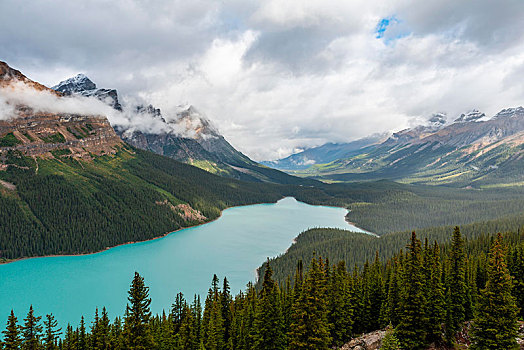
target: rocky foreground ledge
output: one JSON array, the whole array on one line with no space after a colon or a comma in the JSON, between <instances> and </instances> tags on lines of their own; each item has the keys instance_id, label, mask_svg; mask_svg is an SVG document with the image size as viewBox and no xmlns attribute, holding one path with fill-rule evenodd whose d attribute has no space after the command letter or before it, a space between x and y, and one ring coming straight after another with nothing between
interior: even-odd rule
<instances>
[{"instance_id":1,"label":"rocky foreground ledge","mask_svg":"<svg viewBox=\"0 0 524 350\"><path fill-rule=\"evenodd\" d=\"M340 350L378 350L381 348L382 340L386 334L386 329L364 334L361 336L353 339L341 347ZM467 323L458 336L458 349L468 349L471 342L469 334L470 328L470 323ZM517 341L521 350L524 350L524 322L520 322ZM450 350L451 348L440 346L432 345L426 350Z\"/></svg>"}]
</instances>

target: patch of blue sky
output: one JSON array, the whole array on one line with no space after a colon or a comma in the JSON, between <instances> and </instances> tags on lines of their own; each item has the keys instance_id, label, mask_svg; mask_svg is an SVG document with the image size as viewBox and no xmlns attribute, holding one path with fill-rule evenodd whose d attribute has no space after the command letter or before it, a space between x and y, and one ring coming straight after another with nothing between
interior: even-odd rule
<instances>
[{"instance_id":1,"label":"patch of blue sky","mask_svg":"<svg viewBox=\"0 0 524 350\"><path fill-rule=\"evenodd\" d=\"M390 44L396 40L409 35L411 32L405 23L400 19L395 16L397 15L391 15L393 16L386 17L379 20L375 29L375 37L378 39L382 39L386 44Z\"/></svg>"}]
</instances>

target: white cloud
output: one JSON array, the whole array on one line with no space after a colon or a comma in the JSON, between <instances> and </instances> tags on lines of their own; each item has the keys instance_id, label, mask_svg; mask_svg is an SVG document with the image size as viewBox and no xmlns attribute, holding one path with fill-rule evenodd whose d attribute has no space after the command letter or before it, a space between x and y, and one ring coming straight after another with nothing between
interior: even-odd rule
<instances>
[{"instance_id":1,"label":"white cloud","mask_svg":"<svg viewBox=\"0 0 524 350\"><path fill-rule=\"evenodd\" d=\"M52 4L43 0L35 0L22 19L18 1L4 0L0 5L0 49L6 61L34 78L50 85L77 71L85 72L102 87L117 88L121 94L141 97L163 109L164 113L175 113L177 104L191 103L207 114L233 145L256 159L272 159L285 156L299 148L315 146L328 141L341 142L388 130L399 130L438 111L445 111L450 119L467 110L477 108L491 116L502 108L524 104L524 81L520 78L524 65L524 2L512 0L493 1L489 0L430 0L423 2L408 0L377 1L297 0L239 1L162 1L148 2L125 0L99 1L84 3L59 0ZM377 40L375 30L380 19L395 16L402 25L387 27L383 38ZM84 37L83 45L78 44L78 37ZM147 118L141 127L147 127Z\"/></svg>"}]
</instances>

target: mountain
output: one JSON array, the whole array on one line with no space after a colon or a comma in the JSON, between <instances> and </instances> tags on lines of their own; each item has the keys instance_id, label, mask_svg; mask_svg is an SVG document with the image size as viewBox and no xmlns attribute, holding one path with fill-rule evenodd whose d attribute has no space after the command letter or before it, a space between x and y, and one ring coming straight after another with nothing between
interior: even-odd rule
<instances>
[{"instance_id":1,"label":"mountain","mask_svg":"<svg viewBox=\"0 0 524 350\"><path fill-rule=\"evenodd\" d=\"M61 82L57 85L50 88L67 96L74 94L80 94L87 97L95 97L109 105L117 110L121 111L122 109L118 99L118 92L114 89L98 89L95 83L92 82L88 77L83 74L79 74L74 77Z\"/></svg>"},{"instance_id":2,"label":"mountain","mask_svg":"<svg viewBox=\"0 0 524 350\"><path fill-rule=\"evenodd\" d=\"M487 120L485 114L475 110L462 114L451 125L440 122L404 130L394 134L385 142L365 148L347 157L343 157L325 164L318 164L301 171L299 175L332 181L351 181L377 179L389 179L409 183L480 187L519 184L524 183L524 107L506 108Z\"/></svg>"},{"instance_id":3,"label":"mountain","mask_svg":"<svg viewBox=\"0 0 524 350\"><path fill-rule=\"evenodd\" d=\"M113 125L116 132L125 142L135 147L169 157L179 161L193 165L210 172L219 175L254 182L266 182L286 184L310 184L312 183L257 163L237 150L223 137L206 116L191 105L181 106L171 114L165 114L159 109L149 104L130 107L124 112L132 116L134 122L121 125ZM96 84L83 74L79 74L74 77L61 82L52 88L58 92L69 95L79 95L97 98L119 111L124 111L118 99L118 92L114 89L97 89Z\"/></svg>"},{"instance_id":4,"label":"mountain","mask_svg":"<svg viewBox=\"0 0 524 350\"><path fill-rule=\"evenodd\" d=\"M11 116L0 116L0 159L4 159L8 153L18 153L28 156L33 156L53 157L53 153L59 152L64 157L78 159L90 159L95 155L114 154L123 143L104 116L63 113L35 110L19 101L9 104L13 108ZM0 87L8 91L12 94L20 90L21 95L27 94L27 89L31 92L36 93L51 101L63 99L63 95L30 80L21 73L11 68L4 62L0 62ZM28 98L35 98L31 94Z\"/></svg>"},{"instance_id":5,"label":"mountain","mask_svg":"<svg viewBox=\"0 0 524 350\"><path fill-rule=\"evenodd\" d=\"M319 164L328 163L337 159L348 157L353 153L358 151L364 148L379 142L385 136L381 135L374 135L369 137L346 143L329 143L316 147L306 149L298 153L293 154L285 158L273 161L266 161L261 163L263 164L277 169L286 170L284 171L305 169L314 164Z\"/></svg>"},{"instance_id":6,"label":"mountain","mask_svg":"<svg viewBox=\"0 0 524 350\"><path fill-rule=\"evenodd\" d=\"M105 116L53 111L82 102L64 92L56 92L28 79L21 73L0 62L0 209L0 260L55 254L77 254L97 251L123 243L151 239L180 228L194 225L216 219L224 208L232 206L275 201L282 198L284 187L261 183L249 183L217 176L192 166L127 145L118 137ZM43 106L41 101L45 101L46 111L39 111Z\"/></svg>"}]
</instances>

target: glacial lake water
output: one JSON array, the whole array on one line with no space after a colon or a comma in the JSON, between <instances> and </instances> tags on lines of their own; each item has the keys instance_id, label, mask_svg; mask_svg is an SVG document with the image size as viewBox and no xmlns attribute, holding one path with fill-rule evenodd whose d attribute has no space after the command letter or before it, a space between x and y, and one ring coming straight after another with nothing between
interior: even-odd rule
<instances>
[{"instance_id":1,"label":"glacial lake water","mask_svg":"<svg viewBox=\"0 0 524 350\"><path fill-rule=\"evenodd\" d=\"M4 325L11 308L21 321L32 303L37 315L54 314L62 327L70 323L77 326L82 314L89 325L96 308L106 307L111 318L124 313L127 300L127 291L136 270L145 278L146 285L150 287L152 313L161 313L163 309L169 310L177 292L182 292L190 302L195 293L201 294L203 303L214 273L222 280L224 276L228 277L233 295L245 289L247 282L255 280L256 270L267 257L273 257L285 252L299 233L309 228L320 227L334 227L363 232L345 221L347 210L340 208L308 205L291 198L285 198L274 204L262 204L226 209L218 220L199 226L177 231L159 239L116 247L99 253L89 255L36 258L0 265L0 322Z\"/></svg>"}]
</instances>

